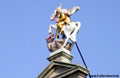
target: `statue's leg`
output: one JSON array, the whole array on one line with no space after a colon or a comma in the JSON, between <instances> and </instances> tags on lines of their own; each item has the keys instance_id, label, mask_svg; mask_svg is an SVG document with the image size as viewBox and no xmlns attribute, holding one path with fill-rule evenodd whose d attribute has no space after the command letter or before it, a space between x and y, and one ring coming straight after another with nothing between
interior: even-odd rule
<instances>
[{"instance_id":1,"label":"statue's leg","mask_svg":"<svg viewBox=\"0 0 120 78\"><path fill-rule=\"evenodd\" d=\"M63 47L65 47L70 38L68 36L65 40L64 45L63 43Z\"/></svg>"},{"instance_id":2,"label":"statue's leg","mask_svg":"<svg viewBox=\"0 0 120 78\"><path fill-rule=\"evenodd\" d=\"M51 46L51 50L52 52L57 50L58 48L55 47L54 43L52 43Z\"/></svg>"},{"instance_id":3,"label":"statue's leg","mask_svg":"<svg viewBox=\"0 0 120 78\"><path fill-rule=\"evenodd\" d=\"M80 30L81 24L80 22L76 22L75 25L75 29L71 35L71 40L74 42L76 42L76 36L79 30Z\"/></svg>"},{"instance_id":4,"label":"statue's leg","mask_svg":"<svg viewBox=\"0 0 120 78\"><path fill-rule=\"evenodd\" d=\"M76 42L72 42L72 43L70 47L70 51L71 51L75 43Z\"/></svg>"},{"instance_id":5,"label":"statue's leg","mask_svg":"<svg viewBox=\"0 0 120 78\"><path fill-rule=\"evenodd\" d=\"M55 42L56 46L58 49L61 48L62 44L61 45L60 40L56 40Z\"/></svg>"},{"instance_id":6,"label":"statue's leg","mask_svg":"<svg viewBox=\"0 0 120 78\"><path fill-rule=\"evenodd\" d=\"M52 33L51 27L52 29L52 24L49 25L49 29L48 33Z\"/></svg>"},{"instance_id":7,"label":"statue's leg","mask_svg":"<svg viewBox=\"0 0 120 78\"><path fill-rule=\"evenodd\" d=\"M67 43L65 47L67 50L70 50L70 43Z\"/></svg>"},{"instance_id":8,"label":"statue's leg","mask_svg":"<svg viewBox=\"0 0 120 78\"><path fill-rule=\"evenodd\" d=\"M51 42L52 43L47 43L48 50L51 52L53 51L53 43Z\"/></svg>"},{"instance_id":9,"label":"statue's leg","mask_svg":"<svg viewBox=\"0 0 120 78\"><path fill-rule=\"evenodd\" d=\"M62 22L57 23L57 25L60 29L60 35L63 31L63 29L64 21Z\"/></svg>"},{"instance_id":10,"label":"statue's leg","mask_svg":"<svg viewBox=\"0 0 120 78\"><path fill-rule=\"evenodd\" d=\"M70 23L70 26L67 26L67 25L63 27L64 34L66 37L65 41L63 45L65 47L71 36L70 33L71 35L71 33L74 29L74 27L72 23Z\"/></svg>"},{"instance_id":11,"label":"statue's leg","mask_svg":"<svg viewBox=\"0 0 120 78\"><path fill-rule=\"evenodd\" d=\"M55 29L56 31L57 27L58 26L51 24L49 25L49 29L48 33L53 33L51 28Z\"/></svg>"}]
</instances>

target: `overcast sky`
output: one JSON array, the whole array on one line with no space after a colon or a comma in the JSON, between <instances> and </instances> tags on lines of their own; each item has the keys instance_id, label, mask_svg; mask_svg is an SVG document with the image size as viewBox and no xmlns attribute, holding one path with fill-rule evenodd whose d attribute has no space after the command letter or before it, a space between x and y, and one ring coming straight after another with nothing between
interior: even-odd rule
<instances>
[{"instance_id":1,"label":"overcast sky","mask_svg":"<svg viewBox=\"0 0 120 78\"><path fill-rule=\"evenodd\" d=\"M91 74L111 74L116 74L120 75L120 21L120 0L0 0L0 78L35 78L49 65L49 61L45 58L49 57L50 52L48 51L45 38L49 36L48 32L49 24L56 24L52 21L50 21L50 16L59 5L62 1L63 5L63 9L64 8L70 9L75 6L80 6L81 9L78 12L71 16L72 21L80 21L82 25L80 31L77 36L77 42L86 62ZM83 66L83 65L82 61L76 48L76 46L74 46L72 51L71 52L74 57L74 58L71 63L78 64Z\"/></svg>"}]
</instances>

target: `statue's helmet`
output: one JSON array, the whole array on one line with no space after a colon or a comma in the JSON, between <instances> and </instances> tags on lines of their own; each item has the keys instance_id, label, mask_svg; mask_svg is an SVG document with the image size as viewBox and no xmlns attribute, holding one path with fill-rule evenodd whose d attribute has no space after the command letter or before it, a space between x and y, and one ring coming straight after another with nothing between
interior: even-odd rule
<instances>
[{"instance_id":1,"label":"statue's helmet","mask_svg":"<svg viewBox=\"0 0 120 78\"><path fill-rule=\"evenodd\" d=\"M59 12L62 10L62 4L61 2L59 7L57 7L56 11Z\"/></svg>"}]
</instances>

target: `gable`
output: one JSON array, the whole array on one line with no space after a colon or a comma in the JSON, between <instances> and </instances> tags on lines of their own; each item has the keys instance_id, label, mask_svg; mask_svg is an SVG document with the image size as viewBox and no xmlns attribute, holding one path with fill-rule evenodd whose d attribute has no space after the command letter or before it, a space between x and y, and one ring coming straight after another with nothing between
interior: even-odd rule
<instances>
[{"instance_id":1,"label":"gable","mask_svg":"<svg viewBox=\"0 0 120 78\"><path fill-rule=\"evenodd\" d=\"M53 61L49 64L51 65L48 65L45 69L37 78L50 78L59 74L62 72L63 72L76 66L76 65L68 63L61 62L55 61Z\"/></svg>"}]
</instances>

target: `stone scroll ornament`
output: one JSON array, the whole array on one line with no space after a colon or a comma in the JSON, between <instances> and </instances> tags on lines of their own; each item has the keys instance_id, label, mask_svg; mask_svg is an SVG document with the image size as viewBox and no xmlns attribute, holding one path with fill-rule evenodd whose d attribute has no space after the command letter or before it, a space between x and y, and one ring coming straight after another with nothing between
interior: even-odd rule
<instances>
[{"instance_id":1,"label":"stone scroll ornament","mask_svg":"<svg viewBox=\"0 0 120 78\"><path fill-rule=\"evenodd\" d=\"M62 9L62 5L61 3L59 7L57 7L57 8L54 12L50 18L51 21L55 21L56 23L56 25L51 24L50 26L49 24L49 31L48 31L50 35L48 38L46 38L48 48L50 52L53 52L61 48L64 48L70 51L70 49L71 51L74 44L76 41L76 36L79 30L80 30L81 24L80 22L72 22L71 18L69 17L72 15L80 9L80 7L78 6L76 6L71 9ZM52 31L52 28L56 30L56 31L55 35ZM71 44L70 42L71 40Z\"/></svg>"}]
</instances>

